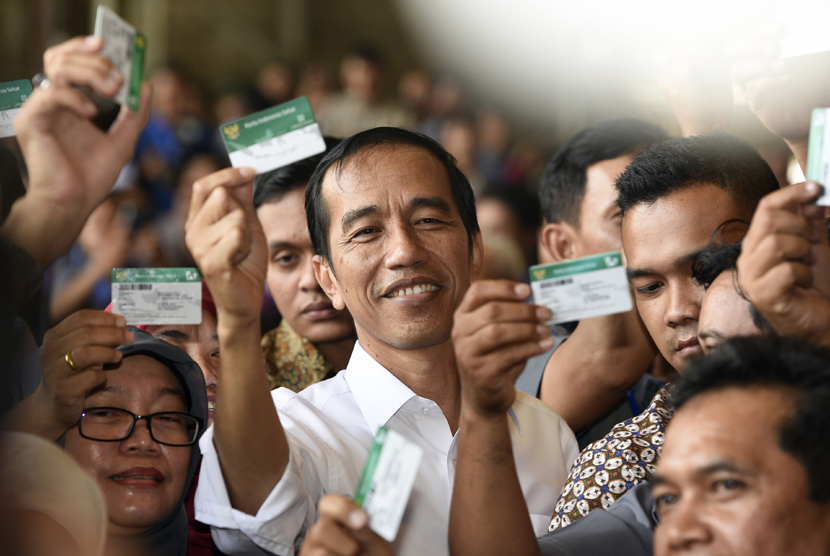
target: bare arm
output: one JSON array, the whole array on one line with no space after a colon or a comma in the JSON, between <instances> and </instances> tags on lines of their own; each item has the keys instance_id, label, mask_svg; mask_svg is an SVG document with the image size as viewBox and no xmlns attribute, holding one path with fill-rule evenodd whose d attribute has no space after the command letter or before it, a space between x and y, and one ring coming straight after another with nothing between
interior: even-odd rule
<instances>
[{"instance_id":1,"label":"bare arm","mask_svg":"<svg viewBox=\"0 0 830 556\"><path fill-rule=\"evenodd\" d=\"M214 173L196 182L186 229L186 242L210 289L217 307L218 332L222 357L214 425L214 441L232 506L250 515L255 515L284 472L289 460L289 447L270 394L260 344L260 313L265 280L267 254L264 234L255 214L252 202L253 170L230 168Z\"/></svg>"},{"instance_id":2,"label":"bare arm","mask_svg":"<svg viewBox=\"0 0 830 556\"><path fill-rule=\"evenodd\" d=\"M515 399L514 382L528 358L543 352L553 346L547 328L541 324L551 317L547 308L521 303L531 294L528 285L504 281L480 281L473 284L456 312L452 336L462 384L462 405L458 444L458 455L450 518L450 550L455 556L500 554L529 555L540 554L516 470L509 431L507 412Z\"/></svg>"},{"instance_id":3,"label":"bare arm","mask_svg":"<svg viewBox=\"0 0 830 556\"><path fill-rule=\"evenodd\" d=\"M636 309L626 313L582 320L574 332L554 353L546 367L541 385L540 398L563 418L573 430L577 431L595 422L613 408L650 367L658 353Z\"/></svg>"}]
</instances>

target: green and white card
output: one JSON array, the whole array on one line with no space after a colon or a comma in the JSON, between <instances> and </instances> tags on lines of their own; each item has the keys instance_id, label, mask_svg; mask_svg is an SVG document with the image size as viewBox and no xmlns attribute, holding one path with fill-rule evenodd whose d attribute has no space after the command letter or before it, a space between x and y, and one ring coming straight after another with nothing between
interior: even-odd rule
<instances>
[{"instance_id":1,"label":"green and white card","mask_svg":"<svg viewBox=\"0 0 830 556\"><path fill-rule=\"evenodd\" d=\"M549 264L531 266L529 274L535 304L546 306L552 310L553 315L549 325L630 311L633 306L629 285L620 252L616 251Z\"/></svg>"},{"instance_id":2,"label":"green and white card","mask_svg":"<svg viewBox=\"0 0 830 556\"><path fill-rule=\"evenodd\" d=\"M828 189L830 185L830 124L830 108L815 108L812 112L808 152L806 179L817 182L822 188L820 196L816 199L815 203L822 206L830 206L830 193Z\"/></svg>"},{"instance_id":3,"label":"green and white card","mask_svg":"<svg viewBox=\"0 0 830 556\"><path fill-rule=\"evenodd\" d=\"M200 324L202 319L202 292L200 272L195 268L115 268L112 272L111 292L113 313L124 316L128 324L139 325L184 324Z\"/></svg>"},{"instance_id":4,"label":"green and white card","mask_svg":"<svg viewBox=\"0 0 830 556\"><path fill-rule=\"evenodd\" d=\"M24 79L4 83L0 83L0 138L14 136L15 132L13 126L13 121L23 104L32 93L33 89L31 81Z\"/></svg>"},{"instance_id":5,"label":"green and white card","mask_svg":"<svg viewBox=\"0 0 830 556\"><path fill-rule=\"evenodd\" d=\"M250 166L259 174L270 171L325 151L325 142L306 97L301 97L220 126L220 131L229 154L230 161L234 167Z\"/></svg>"},{"instance_id":6,"label":"green and white card","mask_svg":"<svg viewBox=\"0 0 830 556\"><path fill-rule=\"evenodd\" d=\"M369 518L369 527L389 542L394 541L414 484L423 454L422 449L399 433L381 426L374 439L354 498L355 502L365 510Z\"/></svg>"},{"instance_id":7,"label":"green and white card","mask_svg":"<svg viewBox=\"0 0 830 556\"><path fill-rule=\"evenodd\" d=\"M145 36L105 6L99 5L97 10L94 34L104 39L104 44L101 55L109 59L122 74L125 81L113 99L120 104L128 106L135 113L139 107L147 41Z\"/></svg>"}]
</instances>

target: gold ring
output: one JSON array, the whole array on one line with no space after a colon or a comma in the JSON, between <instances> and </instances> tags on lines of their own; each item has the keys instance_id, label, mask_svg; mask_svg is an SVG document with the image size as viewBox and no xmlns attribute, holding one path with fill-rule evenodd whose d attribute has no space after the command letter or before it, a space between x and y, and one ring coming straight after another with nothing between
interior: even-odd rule
<instances>
[{"instance_id":1,"label":"gold ring","mask_svg":"<svg viewBox=\"0 0 830 556\"><path fill-rule=\"evenodd\" d=\"M70 369L74 371L78 371L79 370L77 366L75 364L71 356L71 351L65 354L65 360Z\"/></svg>"}]
</instances>

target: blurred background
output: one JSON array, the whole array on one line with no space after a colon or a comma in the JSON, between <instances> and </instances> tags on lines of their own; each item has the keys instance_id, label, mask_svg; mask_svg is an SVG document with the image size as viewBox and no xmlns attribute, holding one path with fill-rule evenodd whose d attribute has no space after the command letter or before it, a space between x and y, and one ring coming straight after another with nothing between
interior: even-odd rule
<instances>
[{"instance_id":1,"label":"blurred background","mask_svg":"<svg viewBox=\"0 0 830 556\"><path fill-rule=\"evenodd\" d=\"M217 125L306 94L324 133L341 137L375 125L397 125L421 131L441 142L453 154L479 194L497 192L499 211L494 226L513 243L492 246L505 276L521 275L535 258L535 227L541 221L535 193L548 159L562 143L583 128L615 116L634 116L657 124L676 136L680 129L657 83L677 39L686 39L702 46L713 45L757 21L771 18L775 5L771 0L514 0L151 0L0 0L0 82L31 77L42 68L43 50L73 36L92 33L97 5L106 5L145 34L148 40L146 77L154 82L153 118L139 141L134 161L123 171L112 197L92 217L73 251L49 268L44 289L49 322L56 322L81 306L103 307L109 299L109 272L116 266L192 266L182 239L192 181L229 163L217 132ZM784 144L765 130L736 94L730 130L759 148L783 181L791 160ZM14 151L13 140L2 140Z\"/></svg>"}]
</instances>

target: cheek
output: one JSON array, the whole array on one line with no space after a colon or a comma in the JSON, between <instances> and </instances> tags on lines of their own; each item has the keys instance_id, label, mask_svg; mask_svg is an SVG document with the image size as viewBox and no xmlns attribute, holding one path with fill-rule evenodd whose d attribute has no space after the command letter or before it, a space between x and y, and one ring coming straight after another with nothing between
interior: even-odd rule
<instances>
[{"instance_id":1,"label":"cheek","mask_svg":"<svg viewBox=\"0 0 830 556\"><path fill-rule=\"evenodd\" d=\"M267 284L276 305L281 313L293 313L293 304L297 298L298 287L298 282L296 272L287 272L280 270L275 270L269 269L267 276Z\"/></svg>"}]
</instances>

